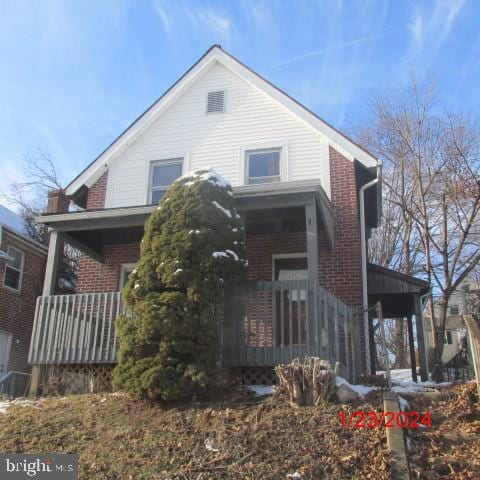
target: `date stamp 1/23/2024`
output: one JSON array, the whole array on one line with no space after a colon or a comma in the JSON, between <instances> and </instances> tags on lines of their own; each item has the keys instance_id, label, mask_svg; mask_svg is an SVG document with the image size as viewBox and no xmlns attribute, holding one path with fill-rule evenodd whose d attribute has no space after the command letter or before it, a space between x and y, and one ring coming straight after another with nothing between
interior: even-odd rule
<instances>
[{"instance_id":1,"label":"date stamp 1/23/2024","mask_svg":"<svg viewBox=\"0 0 480 480\"><path fill-rule=\"evenodd\" d=\"M431 415L430 411L423 413L416 411L405 412L405 411L394 412L390 411L382 412L369 411L371 412L357 411L348 412L346 411L341 411L338 413L342 428L359 429L369 428L370 429L385 427L386 428L396 428L416 429L423 427L431 427Z\"/></svg>"}]
</instances>

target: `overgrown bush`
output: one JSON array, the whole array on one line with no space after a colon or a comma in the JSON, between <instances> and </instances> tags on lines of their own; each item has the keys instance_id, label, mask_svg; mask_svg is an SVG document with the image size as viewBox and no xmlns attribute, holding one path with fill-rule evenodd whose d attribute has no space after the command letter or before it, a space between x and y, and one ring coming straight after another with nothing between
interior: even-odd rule
<instances>
[{"instance_id":1,"label":"overgrown bush","mask_svg":"<svg viewBox=\"0 0 480 480\"><path fill-rule=\"evenodd\" d=\"M236 212L231 187L214 171L206 169L191 173L174 182L146 223L144 236L141 243L141 254L136 270L131 274L122 294L129 313L118 318L116 324L120 345L118 360L113 377L113 385L136 395L167 401L185 398L209 384L217 367L219 355L220 311L224 286L243 282L246 278L246 267L244 235L239 216Z\"/></svg>"}]
</instances>

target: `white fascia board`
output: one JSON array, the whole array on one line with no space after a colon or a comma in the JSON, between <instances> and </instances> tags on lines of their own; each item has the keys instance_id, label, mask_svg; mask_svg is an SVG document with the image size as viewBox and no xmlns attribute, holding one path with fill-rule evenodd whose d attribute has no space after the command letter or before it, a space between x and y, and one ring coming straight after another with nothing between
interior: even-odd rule
<instances>
[{"instance_id":1,"label":"white fascia board","mask_svg":"<svg viewBox=\"0 0 480 480\"><path fill-rule=\"evenodd\" d=\"M357 159L367 167L377 167L377 160L339 132L263 78L245 66L218 47L214 47L182 78L148 110L137 120L109 147L72 183L67 187L66 194L71 196L83 185L90 187L97 181L106 170L113 159L126 148L158 118L164 111L168 109L187 88L216 62L220 63L294 114L306 124L326 137L327 141L343 155L352 160Z\"/></svg>"},{"instance_id":2,"label":"white fascia board","mask_svg":"<svg viewBox=\"0 0 480 480\"><path fill-rule=\"evenodd\" d=\"M167 110L184 91L201 75L215 63L218 49L213 49L189 72L136 121L99 157L72 183L66 188L66 195L72 195L83 185L90 187L97 181L106 170L111 162L157 119L163 112Z\"/></svg>"},{"instance_id":3,"label":"white fascia board","mask_svg":"<svg viewBox=\"0 0 480 480\"><path fill-rule=\"evenodd\" d=\"M219 61L232 71L262 92L265 93L294 114L305 123L312 128L325 136L328 142L342 154L351 160L356 159L368 167L377 167L377 159L365 151L349 139L298 103L276 87L246 67L224 52L219 50Z\"/></svg>"}]
</instances>

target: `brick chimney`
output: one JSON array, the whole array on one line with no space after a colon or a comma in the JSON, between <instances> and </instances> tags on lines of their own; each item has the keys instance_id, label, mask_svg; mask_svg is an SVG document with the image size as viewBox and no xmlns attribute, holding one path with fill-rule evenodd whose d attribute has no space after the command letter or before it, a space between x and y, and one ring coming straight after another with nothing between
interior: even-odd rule
<instances>
[{"instance_id":1,"label":"brick chimney","mask_svg":"<svg viewBox=\"0 0 480 480\"><path fill-rule=\"evenodd\" d=\"M51 190L48 192L48 196L47 213L64 213L68 212L69 206L69 200L66 195L64 189L57 189L55 190Z\"/></svg>"}]
</instances>

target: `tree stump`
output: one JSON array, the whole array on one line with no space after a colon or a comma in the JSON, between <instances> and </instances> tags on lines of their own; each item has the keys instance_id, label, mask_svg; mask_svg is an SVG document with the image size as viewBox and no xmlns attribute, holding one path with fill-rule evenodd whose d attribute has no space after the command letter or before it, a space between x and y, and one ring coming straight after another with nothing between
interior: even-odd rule
<instances>
[{"instance_id":1,"label":"tree stump","mask_svg":"<svg viewBox=\"0 0 480 480\"><path fill-rule=\"evenodd\" d=\"M318 405L329 402L335 392L336 384L336 377L339 366L338 362L333 370L329 362L316 357L306 357L302 363L299 359L295 359L292 363L285 365L279 365L275 367L275 371L280 389L286 391L288 397L290 402L299 406Z\"/></svg>"}]
</instances>

